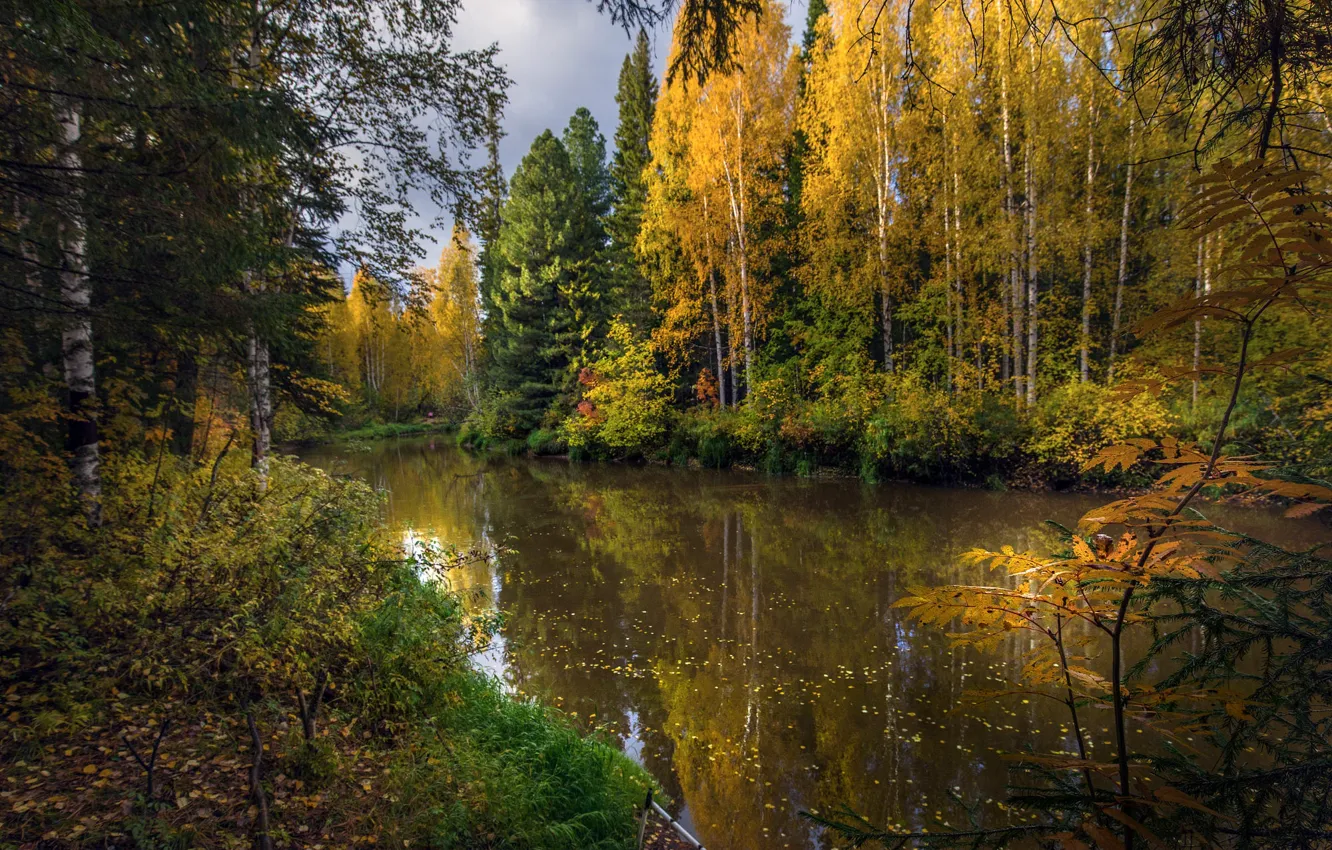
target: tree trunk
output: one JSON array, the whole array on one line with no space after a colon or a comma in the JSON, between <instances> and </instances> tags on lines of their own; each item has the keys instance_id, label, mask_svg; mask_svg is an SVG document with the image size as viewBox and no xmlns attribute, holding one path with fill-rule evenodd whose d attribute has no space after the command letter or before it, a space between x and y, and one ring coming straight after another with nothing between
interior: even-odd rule
<instances>
[{"instance_id":1,"label":"tree trunk","mask_svg":"<svg viewBox=\"0 0 1332 850\"><path fill-rule=\"evenodd\" d=\"M960 210L960 174L958 168L959 159L956 132L953 139L953 168L952 172L953 182L953 247L954 255L953 268L955 319L952 319L954 327L954 356L960 361L962 357L965 300L964 295L962 251L962 230Z\"/></svg>"},{"instance_id":2,"label":"tree trunk","mask_svg":"<svg viewBox=\"0 0 1332 850\"><path fill-rule=\"evenodd\" d=\"M712 323L713 329L719 399L719 406L724 409L727 405L727 398L724 380L724 370L723 347L714 269L710 268L708 273Z\"/></svg>"},{"instance_id":3,"label":"tree trunk","mask_svg":"<svg viewBox=\"0 0 1332 850\"><path fill-rule=\"evenodd\" d=\"M1005 196L1004 210L1006 238L1009 244L1009 294L1011 329L1010 354L1012 364L1011 371L1015 396L1020 403L1023 398L1022 349L1023 305L1021 295L1022 288L1016 239L1018 233L1013 221L1014 205L1012 181L1013 165L1012 161L1010 116L1008 92L1008 61L1007 48L1004 43L1004 10L999 12L999 39L1005 52L1000 61L1002 145L1004 163L1003 180Z\"/></svg>"},{"instance_id":4,"label":"tree trunk","mask_svg":"<svg viewBox=\"0 0 1332 850\"><path fill-rule=\"evenodd\" d=\"M61 341L64 375L68 391L68 421L67 448L71 455L71 468L75 485L89 524L95 526L101 522L100 452L96 417L94 341L90 313L92 288L87 265L86 223L83 209L82 158L76 147L81 139L81 114L77 105L62 101L57 115L62 137L59 164L69 182L65 208L59 222L60 271L59 275L61 301L66 313Z\"/></svg>"},{"instance_id":5,"label":"tree trunk","mask_svg":"<svg viewBox=\"0 0 1332 850\"><path fill-rule=\"evenodd\" d=\"M955 342L953 319L953 257L952 234L950 222L951 214L951 205L949 195L949 187L945 184L943 196L943 221L945 257L945 332L946 354L946 384L948 395L952 395L954 386L953 363L955 352L954 346ZM944 132L947 136L947 115L944 118L945 126ZM945 169L948 165L947 151L945 147Z\"/></svg>"},{"instance_id":6,"label":"tree trunk","mask_svg":"<svg viewBox=\"0 0 1332 850\"><path fill-rule=\"evenodd\" d=\"M884 370L890 374L895 368L893 355L891 298L890 293L888 251L888 228L891 211L891 164L892 148L889 137L890 117L888 99L888 74L887 61L884 51L879 51L879 86L878 109L875 114L875 129L878 148L876 159L876 199L878 254L881 302L881 317L884 341L883 346Z\"/></svg>"},{"instance_id":7,"label":"tree trunk","mask_svg":"<svg viewBox=\"0 0 1332 850\"><path fill-rule=\"evenodd\" d=\"M719 308L715 276L715 265L710 224L708 198L706 194L702 198L705 251L705 260L707 267L711 311L717 372L716 376L718 388L719 407L724 410L727 406L727 398L725 378L725 365Z\"/></svg>"},{"instance_id":8,"label":"tree trunk","mask_svg":"<svg viewBox=\"0 0 1332 850\"><path fill-rule=\"evenodd\" d=\"M1085 183L1085 207L1081 327L1079 361L1080 383L1087 383L1090 379L1090 331L1091 317L1093 234L1094 219L1094 183L1096 171L1094 140L1095 109L1094 104L1089 107L1087 139L1087 157Z\"/></svg>"},{"instance_id":9,"label":"tree trunk","mask_svg":"<svg viewBox=\"0 0 1332 850\"><path fill-rule=\"evenodd\" d=\"M247 380L250 399L250 421L252 433L252 452L251 465L257 476L259 492L265 492L268 487L272 416L271 377L268 346L252 323L249 331L247 354Z\"/></svg>"},{"instance_id":10,"label":"tree trunk","mask_svg":"<svg viewBox=\"0 0 1332 850\"><path fill-rule=\"evenodd\" d=\"M1037 217L1037 192L1032 157L1035 151L1035 145L1029 134L1026 162L1027 275L1027 349L1026 404L1031 407L1037 402L1038 318L1038 244L1036 235Z\"/></svg>"},{"instance_id":11,"label":"tree trunk","mask_svg":"<svg viewBox=\"0 0 1332 850\"><path fill-rule=\"evenodd\" d=\"M752 364L754 343L753 330L752 307L748 284L747 228L745 202L743 143L743 110L737 103L734 107L736 119L736 162L734 170L723 153L723 167L726 178L736 254L741 300L741 314L746 396L752 388Z\"/></svg>"},{"instance_id":12,"label":"tree trunk","mask_svg":"<svg viewBox=\"0 0 1332 850\"><path fill-rule=\"evenodd\" d=\"M1113 382L1114 378L1121 321L1123 298L1127 275L1128 249L1128 234L1130 221L1132 188L1134 177L1134 163L1135 119L1130 115L1127 165L1121 225L1118 272L1112 317L1112 324L1109 345L1108 370L1107 382Z\"/></svg>"},{"instance_id":13,"label":"tree trunk","mask_svg":"<svg viewBox=\"0 0 1332 850\"><path fill-rule=\"evenodd\" d=\"M1197 257L1197 275L1195 281L1195 297L1199 299L1210 293L1210 237L1204 237L1198 240ZM1194 321L1194 341L1192 361L1193 372L1191 410L1196 411L1199 398L1202 338L1202 319L1197 317Z\"/></svg>"}]
</instances>

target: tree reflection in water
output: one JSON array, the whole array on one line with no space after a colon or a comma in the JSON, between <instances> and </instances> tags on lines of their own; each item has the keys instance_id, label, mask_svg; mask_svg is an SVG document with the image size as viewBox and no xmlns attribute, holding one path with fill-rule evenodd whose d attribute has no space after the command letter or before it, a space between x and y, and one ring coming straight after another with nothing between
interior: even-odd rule
<instances>
[{"instance_id":1,"label":"tree reflection in water","mask_svg":"<svg viewBox=\"0 0 1332 850\"><path fill-rule=\"evenodd\" d=\"M989 822L1007 817L1001 806L1008 774L1003 748L1073 749L1061 705L1034 697L976 698L972 693L1014 684L1031 637L1017 634L993 657L952 650L938 631L921 630L891 606L909 583L966 583L981 579L956 558L972 547L1039 546L1042 520L1074 521L1097 497L861 484L853 480L805 481L746 474L472 457L435 438L312 451L307 459L334 471L358 475L389 491L390 518L399 528L452 543L502 542L516 550L499 566L475 565L450 578L478 610L497 605L507 618L502 641L482 660L513 688L559 706L583 727L600 729L654 773L672 800L671 810L710 848L820 847L818 831L797 812L847 805L878 823L916 828L965 823L966 813L950 796L977 802ZM1322 528L1248 510L1237 516L1214 508L1218 521L1243 518L1244 529L1295 544L1321 539Z\"/></svg>"}]
</instances>

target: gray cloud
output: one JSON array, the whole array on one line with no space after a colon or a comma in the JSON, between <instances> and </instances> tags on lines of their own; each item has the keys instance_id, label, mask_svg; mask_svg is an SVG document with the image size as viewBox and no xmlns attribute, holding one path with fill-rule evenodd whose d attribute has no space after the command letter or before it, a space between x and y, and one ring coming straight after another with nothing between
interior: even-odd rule
<instances>
[{"instance_id":1,"label":"gray cloud","mask_svg":"<svg viewBox=\"0 0 1332 850\"><path fill-rule=\"evenodd\" d=\"M618 116L615 97L620 67L636 36L615 25L588 0L469 0L460 15L455 37L456 49L480 48L498 42L501 60L513 82L504 122L506 135L500 148L505 175L510 177L536 136L548 128L558 134L578 106L586 106L597 120L611 147ZM649 34L653 44L654 64L660 77L669 47L670 27L665 24ZM430 228L433 239L421 261L432 264L449 237L449 228ZM787 17L797 33L809 0L788 0ZM427 199L418 199L418 221L425 225L439 213Z\"/></svg>"}]
</instances>

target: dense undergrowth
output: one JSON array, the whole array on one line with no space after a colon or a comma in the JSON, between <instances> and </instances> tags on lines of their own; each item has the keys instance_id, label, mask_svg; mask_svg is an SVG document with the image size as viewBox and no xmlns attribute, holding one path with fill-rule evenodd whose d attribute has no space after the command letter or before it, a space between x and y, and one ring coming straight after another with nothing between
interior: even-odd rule
<instances>
[{"instance_id":1,"label":"dense undergrowth","mask_svg":"<svg viewBox=\"0 0 1332 850\"><path fill-rule=\"evenodd\" d=\"M337 479L293 461L274 459L266 492L237 452L200 467L159 455L114 457L106 466L103 526L89 529L71 496L60 456L17 448L5 457L0 567L0 847L223 847L262 846L265 835L278 847L387 846L609 849L631 843L634 809L651 779L611 745L581 735L544 706L514 699L467 663L468 653L487 641L495 623L469 617L445 582L430 579L476 553L429 551L405 560L382 527L380 496L362 483Z\"/></svg>"},{"instance_id":2,"label":"dense undergrowth","mask_svg":"<svg viewBox=\"0 0 1332 850\"><path fill-rule=\"evenodd\" d=\"M705 403L678 410L660 397L664 389L632 370L606 371L572 414L523 435L485 406L461 425L456 439L463 447L540 455L565 454L576 460L639 459L716 468L742 464L774 474L811 475L821 468L832 468L870 480L903 479L921 482L1036 487L1143 485L1150 479L1137 470L1085 475L1080 469L1099 449L1135 435L1162 437L1188 433L1191 417L1175 411L1159 399L1144 396L1125 403L1103 385L1070 383L1048 394L1036 408L1021 412L1008 398L989 393L947 392L914 375L861 372L815 392L798 393L781 373L758 382L754 393L742 407L722 409Z\"/></svg>"}]
</instances>

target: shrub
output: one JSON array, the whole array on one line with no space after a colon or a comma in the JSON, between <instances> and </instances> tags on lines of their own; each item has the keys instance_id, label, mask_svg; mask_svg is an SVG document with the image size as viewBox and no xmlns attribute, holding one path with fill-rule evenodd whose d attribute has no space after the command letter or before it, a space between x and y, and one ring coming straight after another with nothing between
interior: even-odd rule
<instances>
[{"instance_id":1,"label":"shrub","mask_svg":"<svg viewBox=\"0 0 1332 850\"><path fill-rule=\"evenodd\" d=\"M649 343L635 340L629 324L616 320L610 330L611 350L581 374L579 380L584 389L577 411L565 421L564 430L569 446L589 450L596 446L603 446L618 454L641 454L659 444L664 436L669 421L672 390L670 381L656 369Z\"/></svg>"},{"instance_id":2,"label":"shrub","mask_svg":"<svg viewBox=\"0 0 1332 850\"><path fill-rule=\"evenodd\" d=\"M557 455L562 454L567 450L567 446L561 434L555 431L538 428L529 434L527 440L527 450L533 454L539 456L548 455Z\"/></svg>"},{"instance_id":3,"label":"shrub","mask_svg":"<svg viewBox=\"0 0 1332 850\"><path fill-rule=\"evenodd\" d=\"M455 846L449 835L471 837L462 844L538 848L626 846L633 833L632 810L650 781L640 768L599 740L585 741L568 724L533 703L514 703L496 683L470 670L465 658L493 632L494 618L469 618L458 597L430 576L463 560L446 549L406 558L382 522L382 497L362 482L334 478L288 459L272 458L268 488L261 492L241 452L200 468L172 458L111 455L104 469L104 526L88 529L64 485L66 465L16 448L0 457L0 506L9 520L0 529L0 646L0 690L6 694L6 714L0 718L0 784L22 789L22 777L44 775L54 788L84 781L88 760L62 757L73 746L119 770L122 733L135 737L146 754L155 729L175 720L163 748L174 759L234 765L207 773L210 808L195 811L140 793L130 799L128 781L90 786L75 810L17 805L6 827L73 835L96 822L83 846L121 845L110 833L130 833L141 846L179 846L253 822L245 771L234 769L235 745L252 717L266 741L263 780L269 788L319 787L307 809L272 809L274 836L305 823L324 823L339 847L366 840L363 829L429 846ZM327 675L329 688L311 740L299 724L280 726ZM372 780L388 793L367 794Z\"/></svg>"},{"instance_id":4,"label":"shrub","mask_svg":"<svg viewBox=\"0 0 1332 850\"><path fill-rule=\"evenodd\" d=\"M1091 383L1068 383L1045 395L1033 416L1033 432L1025 447L1030 455L1053 475L1066 480L1077 477L1085 463L1107 446L1135 437L1160 438L1172 433L1172 421L1165 407L1156 396L1144 392L1126 400L1116 395L1113 389Z\"/></svg>"}]
</instances>

